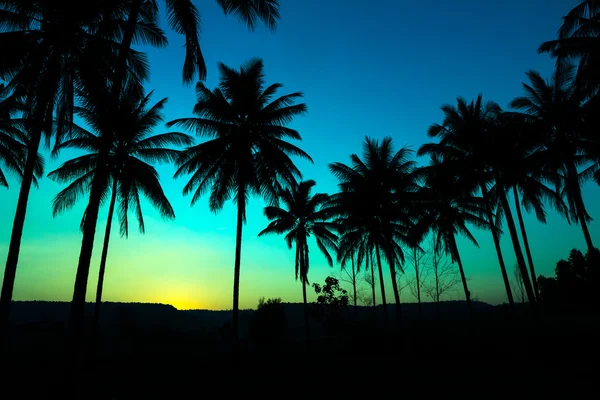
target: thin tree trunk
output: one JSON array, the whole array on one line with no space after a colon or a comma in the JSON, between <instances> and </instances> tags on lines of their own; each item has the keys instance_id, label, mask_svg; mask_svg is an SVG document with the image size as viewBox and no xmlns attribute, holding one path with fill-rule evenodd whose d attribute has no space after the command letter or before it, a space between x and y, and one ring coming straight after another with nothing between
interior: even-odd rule
<instances>
[{"instance_id":1,"label":"thin tree trunk","mask_svg":"<svg viewBox=\"0 0 600 400\"><path fill-rule=\"evenodd\" d=\"M245 196L241 193L238 196L238 210L237 221L236 244L235 254L234 277L233 300L233 308L232 325L234 345L234 350L238 351L239 343L239 295L240 273L241 256L242 234L244 207L244 200ZM239 191L243 192L243 190Z\"/></svg>"},{"instance_id":2,"label":"thin tree trunk","mask_svg":"<svg viewBox=\"0 0 600 400\"><path fill-rule=\"evenodd\" d=\"M538 298L539 296L539 290L538 288L536 274L532 257L529 245L525 227L520 205L519 198L516 186L513 186L513 192L517 214L519 222L524 245L527 257L531 275L531 279L535 296Z\"/></svg>"},{"instance_id":3,"label":"thin tree trunk","mask_svg":"<svg viewBox=\"0 0 600 400\"><path fill-rule=\"evenodd\" d=\"M528 299L530 304L535 307L536 301L527 269L520 245L516 228L504 188L499 179L496 179L496 181L498 192L507 222L519 268L523 277L523 279Z\"/></svg>"},{"instance_id":4,"label":"thin tree trunk","mask_svg":"<svg viewBox=\"0 0 600 400\"><path fill-rule=\"evenodd\" d=\"M301 250L302 254L301 261L301 276L303 291L304 312L305 322L305 337L306 351L308 352L310 349L310 337L309 314L308 307L306 286L307 282L307 273L306 268L308 261L308 247L306 242L302 244L305 249Z\"/></svg>"},{"instance_id":5,"label":"thin tree trunk","mask_svg":"<svg viewBox=\"0 0 600 400\"><path fill-rule=\"evenodd\" d=\"M20 248L25 220L29 195L33 178L38 149L41 140L42 130L41 129L33 134L30 142L28 148L27 158L17 204L12 230L7 259L4 273L4 277L0 299L0 336L5 334L8 328L8 322L19 256Z\"/></svg>"},{"instance_id":6,"label":"thin tree trunk","mask_svg":"<svg viewBox=\"0 0 600 400\"><path fill-rule=\"evenodd\" d=\"M434 266L435 275L436 293L436 311L437 317L439 320L440 314L440 299L439 278L439 267L438 263L437 256L434 248L433 252Z\"/></svg>"},{"instance_id":7,"label":"thin tree trunk","mask_svg":"<svg viewBox=\"0 0 600 400\"><path fill-rule=\"evenodd\" d=\"M371 284L372 290L372 301L374 317L376 318L376 298L375 281L375 277L372 259L372 255L371 251L368 251L367 254L366 264L366 268L368 269L370 265L371 270L372 286Z\"/></svg>"},{"instance_id":8,"label":"thin tree trunk","mask_svg":"<svg viewBox=\"0 0 600 400\"><path fill-rule=\"evenodd\" d=\"M111 199L108 214L103 246L99 271L99 275L97 285L94 315L92 330L92 335L93 341L95 341L98 324L100 316L100 311L102 299L103 285L108 252L113 217L117 194L117 181L115 178L113 182Z\"/></svg>"},{"instance_id":9,"label":"thin tree trunk","mask_svg":"<svg viewBox=\"0 0 600 400\"><path fill-rule=\"evenodd\" d=\"M454 250L454 256L458 264L462 282L467 304L469 309L469 314L472 319L473 313L470 295L468 288L467 282L462 263L459 252L457 246L455 237L452 238Z\"/></svg>"},{"instance_id":10,"label":"thin tree trunk","mask_svg":"<svg viewBox=\"0 0 600 400\"><path fill-rule=\"evenodd\" d=\"M488 221L492 227L490 230L492 234L495 247L497 255L508 300L511 307L514 311L515 305L514 300L507 271L505 265L500 245L500 241L498 233L495 229L494 219L489 200L488 196L488 192L485 184L480 184L482 196L486 205L486 212Z\"/></svg>"},{"instance_id":11,"label":"thin tree trunk","mask_svg":"<svg viewBox=\"0 0 600 400\"><path fill-rule=\"evenodd\" d=\"M398 322L402 320L401 304L400 300L400 296L397 283L396 281L396 277L395 264L394 266L391 262L389 266L392 283L392 285L395 301L396 321Z\"/></svg>"},{"instance_id":12,"label":"thin tree trunk","mask_svg":"<svg viewBox=\"0 0 600 400\"><path fill-rule=\"evenodd\" d=\"M378 265L379 276L380 282L380 286L382 297L382 301L384 317L384 321L387 325L388 318L387 311L387 306L385 293L385 289L382 270L381 263L380 252L378 244L376 246L376 254Z\"/></svg>"},{"instance_id":13,"label":"thin tree trunk","mask_svg":"<svg viewBox=\"0 0 600 400\"><path fill-rule=\"evenodd\" d=\"M354 306L355 312L357 309L357 300L356 283L356 279L355 268L354 257L353 255L351 259L352 261L352 281L353 285L354 301Z\"/></svg>"},{"instance_id":14,"label":"thin tree trunk","mask_svg":"<svg viewBox=\"0 0 600 400\"><path fill-rule=\"evenodd\" d=\"M414 262L416 275L417 297L418 302L419 318L422 319L422 307L421 300L420 287L419 266L417 263L417 250L413 249Z\"/></svg>"},{"instance_id":15,"label":"thin tree trunk","mask_svg":"<svg viewBox=\"0 0 600 400\"><path fill-rule=\"evenodd\" d=\"M573 188L571 190L575 192L570 194L574 198L577 216L580 222L588 250L591 253L595 248L593 244L589 230L587 224L586 217L586 213L578 177L577 169L574 163L571 161L567 163L569 179L568 183L572 180L572 184L568 186Z\"/></svg>"}]
</instances>

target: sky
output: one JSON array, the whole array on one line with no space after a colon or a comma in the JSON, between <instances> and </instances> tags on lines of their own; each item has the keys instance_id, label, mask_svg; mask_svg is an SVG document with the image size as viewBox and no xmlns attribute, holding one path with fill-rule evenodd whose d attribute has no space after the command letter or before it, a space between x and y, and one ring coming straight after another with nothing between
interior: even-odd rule
<instances>
[{"instance_id":1,"label":"sky","mask_svg":"<svg viewBox=\"0 0 600 400\"><path fill-rule=\"evenodd\" d=\"M415 150L430 139L425 135L430 124L442 122L441 105L454 103L457 96L473 99L479 93L507 108L511 99L521 95L526 70L534 69L549 77L555 63L548 56L536 54L540 43L554 38L564 16L577 0L506 0L498 3L475 0L432 1L384 0L373 2L358 0L281 0L281 19L275 34L261 26L252 33L233 16L225 16L214 1L195 1L203 15L201 43L209 74L205 83L211 89L218 83L218 61L235 68L253 57L263 58L267 83L283 83L280 94L302 91L309 112L289 125L299 131L304 139L299 145L312 156L314 163L297 161L305 178L317 180L316 192L334 193L338 184L328 171L328 162L348 162L351 153L360 153L365 136L380 138L391 135L397 148L406 144ZM133 230L127 239L119 237L118 224L113 227L103 294L104 301L168 303L180 309L231 309L232 298L236 211L232 202L216 215L209 211L206 197L190 207L191 196L181 196L186 178L173 179L174 167L160 165L161 183L175 210L176 220L164 222L148 204L143 202L146 226L145 236ZM52 218L51 200L63 187L45 177L30 196L13 299L67 301L71 299L81 241L79 223L86 203L85 198L68 213ZM294 252L288 249L282 237L256 237L268 223L262 212L265 203L259 198L251 198L243 234L240 297L240 308L255 308L260 297L279 297L286 302L302 302L301 284L294 277ZM160 21L170 39L168 49L146 49L151 65L151 78L146 88L154 91L154 102L168 96L164 121L191 116L195 98L194 87L181 84L181 70L184 58L183 39L168 29L163 8ZM571 248L586 248L581 229L550 211L546 226L527 213L524 217L537 274L552 275L557 260L567 257ZM490 232L472 229L480 248L463 239L457 240L472 297L495 305L507 300ZM0 189L0 260L6 260L19 185L14 179L9 190ZM87 294L88 302L94 299L107 207L101 209ZM312 241L310 281L322 283L327 276L339 270L339 264L330 269ZM594 182L584 186L584 200L592 217L600 217L600 190ZM501 239L504 258L511 277L516 261L508 233ZM47 173L74 155L67 152L47 161ZM388 268L384 266L387 297L393 299ZM600 237L600 224L590 223L591 238ZM402 301L415 301L408 290L402 291ZM459 290L449 294L447 299L463 299ZM169 131L160 125L155 133ZM411 265L405 265L409 280ZM317 298L310 290L309 301Z\"/></svg>"}]
</instances>

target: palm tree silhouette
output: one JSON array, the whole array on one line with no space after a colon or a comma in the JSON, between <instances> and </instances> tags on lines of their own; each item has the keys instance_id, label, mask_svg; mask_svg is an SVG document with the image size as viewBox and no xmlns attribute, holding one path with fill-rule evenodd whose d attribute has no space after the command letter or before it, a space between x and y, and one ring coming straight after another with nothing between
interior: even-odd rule
<instances>
[{"instance_id":1,"label":"palm tree silhouette","mask_svg":"<svg viewBox=\"0 0 600 400\"><path fill-rule=\"evenodd\" d=\"M27 118L23 118L24 106L20 100L11 95L10 91L4 84L0 84L0 186L9 187L7 179L2 167L7 171L15 174L22 179L27 154L28 130ZM34 172L33 183L37 184L36 177L40 177L43 172L43 158L38 154L38 159L35 165Z\"/></svg>"},{"instance_id":2,"label":"palm tree silhouette","mask_svg":"<svg viewBox=\"0 0 600 400\"><path fill-rule=\"evenodd\" d=\"M324 206L327 204L329 196L322 193L318 193L311 196L311 190L317 183L313 180L306 180L284 190L280 194L280 199L286 205L287 209L276 206L266 206L263 214L272 222L257 236L262 236L266 234L282 234L286 233L285 240L290 250L294 244L296 251L295 270L296 278L301 277L305 317L306 340L309 340L309 318L306 288L308 282L309 262L309 256L308 237L314 236L316 243L329 265L334 266L329 250L337 252L337 237L332 231L335 227L334 223L328 222L329 212Z\"/></svg>"},{"instance_id":3,"label":"palm tree silhouette","mask_svg":"<svg viewBox=\"0 0 600 400\"><path fill-rule=\"evenodd\" d=\"M467 281L456 241L456 235L461 234L479 248L476 240L468 229L467 224L486 229L490 229L490 223L485 217L488 211L486 200L481 197L477 197L472 194L471 185L467 178L467 185L462 180L460 165L451 161L447 162L435 155L431 157L430 165L421 169L421 173L424 177L424 184L421 190L421 197L427 211L421 218L417 224L422 235L429 230L434 233L435 241L434 251L439 254L442 250L451 257L452 261L458 264L464 291L470 314L472 315L471 297L468 288Z\"/></svg>"},{"instance_id":4,"label":"palm tree silhouette","mask_svg":"<svg viewBox=\"0 0 600 400\"><path fill-rule=\"evenodd\" d=\"M209 137L208 141L184 150L178 162L179 168L174 177L193 174L183 190L184 195L193 192L192 205L210 188L209 208L214 212L221 210L227 200L232 199L237 206L237 223L233 297L233 316L232 327L236 347L238 336L239 293L242 234L242 228L246 218L246 207L250 196L257 193L275 206L282 188L281 181L291 186L301 174L291 159L291 155L313 160L302 150L285 139L301 140L300 133L284 125L306 112L305 103L293 104L296 100L302 97L302 93L298 92L274 98L276 91L283 86L276 83L265 88L263 62L259 59L252 59L236 71L220 62L219 67L221 75L218 88L211 91L201 81L196 85L197 103L194 108L195 118L184 118L169 122L167 126L180 126L194 131L200 136Z\"/></svg>"},{"instance_id":5,"label":"palm tree silhouette","mask_svg":"<svg viewBox=\"0 0 600 400\"><path fill-rule=\"evenodd\" d=\"M502 174L507 186L512 188L515 206L531 275L531 279L536 298L539 294L535 270L521 209L521 203L527 212L534 211L538 220L545 224L547 215L544 205L544 201L549 201L560 214L567 216L567 209L559 193L547 187L544 183L552 180L543 166L544 162L543 145L543 130L539 129L539 124L528 121L521 114L505 113L498 117L504 120L502 134L494 141L496 150L505 161L502 166ZM497 199L495 186L490 192L490 197ZM501 216L503 209L499 208Z\"/></svg>"},{"instance_id":6,"label":"palm tree silhouette","mask_svg":"<svg viewBox=\"0 0 600 400\"><path fill-rule=\"evenodd\" d=\"M421 146L417 155L436 155L443 158L447 163L451 158L463 165L462 172L463 177L469 173L474 184L473 189L479 188L486 203L486 219L492 235L502 276L509 303L514 308L514 301L509 279L500 245L500 229L492 229L495 225L489 192L489 187L493 180L493 174L489 166L487 153L493 150L486 141L485 131L501 110L495 102L484 103L480 93L475 101L468 103L463 97L457 97L457 106L445 105L441 108L444 113L444 120L442 124L434 124L429 128L428 136L440 138L439 143L429 143Z\"/></svg>"},{"instance_id":7,"label":"palm tree silhouette","mask_svg":"<svg viewBox=\"0 0 600 400\"><path fill-rule=\"evenodd\" d=\"M101 162L92 179L88 208L93 211L87 215L83 228L83 235L71 312L69 321L75 338L78 334L83 316L83 308L85 301L85 288L92 255L97 219L97 214L92 210L98 210L101 200L101 191L102 183L111 172ZM145 25L139 23L145 22L153 26L154 31L162 35L162 31L154 26L158 18L157 1L133 0L125 3L128 8L120 14L127 15L127 23L117 25L114 30L122 34L117 58L114 64L114 72L110 75L112 103L117 103L120 97L122 88L127 81L127 61L135 52L130 48L133 40L139 38L138 30ZM196 70L200 79L205 77L205 66L198 40L200 21L198 11L190 0L166 0L169 25L177 32L185 35L186 45L186 55L183 67L183 83L192 83ZM278 16L278 3L268 0L217 0L224 12L236 14L252 28L259 17L274 29ZM146 44L163 45L165 41L146 40ZM108 146L104 146L100 155L104 158L108 157ZM113 131L117 127L110 127L105 133ZM114 121L117 126L119 121Z\"/></svg>"},{"instance_id":8,"label":"palm tree silhouette","mask_svg":"<svg viewBox=\"0 0 600 400\"><path fill-rule=\"evenodd\" d=\"M113 40L117 33L109 28L119 23L123 10L121 2L63 0L52 1L38 0L23 1L7 0L0 3L0 39L3 55L0 65L0 79L10 81L9 86L15 97L23 101L27 108L26 115L28 122L28 146L5 270L0 303L0 324L5 324L9 314L29 194L38 161L38 149L44 133L49 146L51 136L55 136L55 142L60 143L72 119L74 87L78 85L82 74L93 71L104 79L112 73L111 65L117 44ZM137 53L133 53L125 61L130 74L141 79L146 72L143 58ZM149 22L150 29L155 26Z\"/></svg>"},{"instance_id":9,"label":"palm tree silhouette","mask_svg":"<svg viewBox=\"0 0 600 400\"><path fill-rule=\"evenodd\" d=\"M594 247L587 224L591 219L586 210L581 191L581 182L591 178L595 170L595 166L588 167L582 171L578 171L578 167L587 166L589 158L585 151L588 144L585 139L586 126L585 121L585 105L589 98L587 90L576 84L576 68L572 65L565 62L558 64L556 70L549 81L545 81L537 71L526 72L531 84L522 83L527 95L514 99L509 106L522 111L542 126L545 136L543 141L544 147L541 151L544 159L546 172L554 176L553 180L557 192L564 194L567 200L571 218L576 222L580 223L589 251L593 251Z\"/></svg>"},{"instance_id":10,"label":"palm tree silhouette","mask_svg":"<svg viewBox=\"0 0 600 400\"><path fill-rule=\"evenodd\" d=\"M73 138L62 143L58 149L70 148L84 150L86 154L67 161L58 168L47 175L57 182L69 184L53 199L53 212L55 216L71 208L88 190L99 163L107 161L101 155L105 140L101 131L106 118L116 118L120 121L119 130L111 137L115 140L110 145L108 163L111 172L102 185L102 198L107 198L110 192L110 202L99 271L94 316L94 330L99 319L104 278L113 216L117 199L119 205L118 212L121 236L128 236L129 229L128 214L133 212L138 221L140 233L146 232L140 200L142 194L163 218L172 219L176 216L161 187L157 171L150 163L163 162L175 162L180 151L164 147L188 145L194 143L190 136L180 133L151 134L162 119L161 113L167 100L166 98L149 107L152 92L144 96L139 94L136 88L128 85L117 107L107 108L104 100L108 97L95 98L96 93L80 92L82 106L76 112L96 133L91 132L79 125L73 125Z\"/></svg>"},{"instance_id":11,"label":"palm tree silhouette","mask_svg":"<svg viewBox=\"0 0 600 400\"><path fill-rule=\"evenodd\" d=\"M597 43L598 37L600 30L599 22L600 18L600 3L596 0L580 0L580 4L574 7L563 19L563 24L558 32L558 39L545 42L538 49L538 53L549 53L556 58L558 63L576 58L579 59L581 73L579 83L584 85L591 84L592 87L600 83L600 50Z\"/></svg>"},{"instance_id":12,"label":"palm tree silhouette","mask_svg":"<svg viewBox=\"0 0 600 400\"><path fill-rule=\"evenodd\" d=\"M362 242L366 243L365 250L374 249L378 264L384 314L387 318L385 291L381 262L381 252L389 265L396 305L397 320L401 319L401 305L396 280L396 266L401 266L404 260L404 254L401 245L411 246L410 230L412 226L411 213L407 211L410 196L401 196L417 188L414 175L415 163L410 158L412 151L406 148L393 152L392 138L386 137L381 142L367 137L363 145L364 162L355 154L351 155L352 167L339 163L330 163L330 170L338 178L341 192L332 197L332 210L339 215L339 222L341 239L340 246L342 254L346 254ZM363 261L359 257L359 264Z\"/></svg>"}]
</instances>

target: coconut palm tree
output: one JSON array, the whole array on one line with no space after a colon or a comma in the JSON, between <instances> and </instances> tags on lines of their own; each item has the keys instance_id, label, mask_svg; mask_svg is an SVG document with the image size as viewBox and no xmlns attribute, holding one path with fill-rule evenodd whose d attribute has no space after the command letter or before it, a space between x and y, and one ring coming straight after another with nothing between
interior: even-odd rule
<instances>
[{"instance_id":1,"label":"coconut palm tree","mask_svg":"<svg viewBox=\"0 0 600 400\"><path fill-rule=\"evenodd\" d=\"M124 2L119 0L95 0L82 2L75 0L5 0L0 3L0 51L4 55L0 61L0 79L9 82L9 87L15 97L23 101L27 107L26 114L28 121L28 147L8 253L0 302L0 324L5 324L9 314L29 194L38 161L38 148L45 133L48 145L52 135L59 144L72 118L74 87L78 85L80 75L90 72L98 74L100 80L105 79L112 74L112 62L118 45L113 34L108 28L122 18ZM125 60L127 70L135 79L142 79L147 72L144 66L145 60L136 52L132 52ZM157 41L161 34L155 32L155 26L150 23L146 32L137 31L140 38L153 36Z\"/></svg>"},{"instance_id":2,"label":"coconut palm tree","mask_svg":"<svg viewBox=\"0 0 600 400\"><path fill-rule=\"evenodd\" d=\"M600 34L600 3L596 0L580 0L580 4L574 7L563 19L563 24L559 30L557 39L545 42L538 49L538 53L549 53L554 57L556 57L559 63L567 60L578 59L580 63L580 67L582 72L579 76L579 83L584 85L591 84L592 87L597 87L600 83L600 48L598 45L598 38Z\"/></svg>"},{"instance_id":3,"label":"coconut palm tree","mask_svg":"<svg viewBox=\"0 0 600 400\"><path fill-rule=\"evenodd\" d=\"M141 195L145 196L162 217L172 220L175 216L173 210L161 187L156 169L150 164L158 162L175 162L179 151L166 146L179 146L192 144L192 137L181 133L168 133L152 135L153 131L162 120L161 112L167 100L166 97L150 107L151 93L141 97L134 87L127 87L116 109L106 108L102 98L98 99L90 92L81 92L83 106L77 109L77 113L94 132L87 130L80 125L73 126L73 133L75 137L60 144L59 149L70 148L84 150L86 154L67 161L47 176L58 182L69 184L53 199L53 212L55 216L73 207L78 200L88 191L99 162L105 162L101 155L105 139L102 135L103 120L112 116L120 121L119 129L112 137L115 141L110 145L108 161L111 173L103 183L102 189L103 199L110 195L110 200L98 278L94 318L94 329L99 319L104 278L114 210L117 202L121 236L128 236L129 229L128 214L133 212L138 221L140 233L146 232L140 200Z\"/></svg>"},{"instance_id":4,"label":"coconut palm tree","mask_svg":"<svg viewBox=\"0 0 600 400\"><path fill-rule=\"evenodd\" d=\"M328 210L324 207L327 203L329 198L327 194L318 193L311 196L311 190L317 183L313 180L307 180L282 191L279 196L287 209L276 206L266 206L263 214L271 221L267 227L260 232L258 236L269 234L285 234L285 240L290 250L294 245L296 249L295 270L296 280L300 277L302 285L305 319L306 339L309 339L309 317L306 290L306 285L309 284L308 278L309 266L309 255L308 238L313 235L317 245L325 257L328 264L333 267L333 261L329 251L337 252L337 235L331 231L336 227L333 223L327 221L329 216Z\"/></svg>"},{"instance_id":5,"label":"coconut palm tree","mask_svg":"<svg viewBox=\"0 0 600 400\"><path fill-rule=\"evenodd\" d=\"M500 116L504 121L503 133L498 136L494 146L506 161L502 166L503 176L508 188L512 188L513 197L530 272L534 292L537 298L539 293L535 270L521 209L522 205L528 213L534 212L538 220L542 223L546 224L546 217L545 202L549 202L560 214L568 216L567 209L559 193L546 186L544 182L552 181L553 174L544 169L543 138L543 132L538 124L529 121L520 114L505 113ZM491 199L497 199L495 187L490 190ZM499 208L501 217L503 208Z\"/></svg>"},{"instance_id":6,"label":"coconut palm tree","mask_svg":"<svg viewBox=\"0 0 600 400\"><path fill-rule=\"evenodd\" d=\"M488 192L493 180L493 174L490 168L487 155L490 150L485 133L489 125L501 111L500 107L494 102L484 103L480 93L475 101L468 102L462 97L457 97L457 106L445 105L441 108L444 114L444 120L442 124L434 124L429 128L428 136L440 139L438 143L429 143L422 146L418 151L418 155L435 155L443 158L447 163L451 158L463 166L463 176L468 172L474 184L473 189L479 188L483 197L486 201L486 219L490 227L494 227L493 206ZM511 306L515 306L509 279L500 245L500 237L501 231L497 229L490 229L494 243L499 264L508 300Z\"/></svg>"},{"instance_id":7,"label":"coconut palm tree","mask_svg":"<svg viewBox=\"0 0 600 400\"><path fill-rule=\"evenodd\" d=\"M91 211L84 222L82 245L78 265L76 282L71 311L70 322L73 331L79 331L83 316L84 296L93 248L97 218L94 210L98 210L101 202L102 183L111 173L101 162L92 179L88 208ZM114 64L114 73L110 76L112 103L117 103L123 86L127 81L126 61L134 52L131 48L132 42L139 37L140 21L156 24L158 17L158 9L156 0L127 0L125 3L126 9L124 13L127 17L127 21L116 25L114 31L122 34L117 58ZM200 19L197 9L191 0L165 0L168 17L168 25L177 32L184 35L186 43L185 48L186 54L183 67L183 83L191 83L198 72L199 79L204 79L206 71L199 43ZM279 16L277 0L216 0L226 14L231 13L238 15L250 28L254 27L259 18L273 29ZM108 146L104 146L101 153L102 158L108 157ZM112 132L115 128L107 128L104 133ZM165 42L155 43L149 40L148 44L165 44Z\"/></svg>"},{"instance_id":8,"label":"coconut palm tree","mask_svg":"<svg viewBox=\"0 0 600 400\"><path fill-rule=\"evenodd\" d=\"M169 122L168 126L179 126L194 131L197 135L209 138L208 141L184 150L178 162L179 167L174 177L193 174L183 190L183 194L193 193L192 205L210 188L209 207L214 212L220 211L230 198L237 206L237 222L233 298L233 321L232 325L235 343L238 339L239 283L243 224L246 220L246 209L250 196L254 194L260 195L269 203L276 205L283 183L293 185L301 174L289 156L297 156L312 161L308 154L288 141L288 139L301 140L299 132L285 126L294 118L307 112L305 103L293 104L303 96L300 92L274 97L281 84L275 84L265 87L263 60L253 59L246 63L238 70L219 63L220 77L219 86L211 91L201 81L196 85L197 103L194 108L195 117L179 119Z\"/></svg>"},{"instance_id":9,"label":"coconut palm tree","mask_svg":"<svg viewBox=\"0 0 600 400\"><path fill-rule=\"evenodd\" d=\"M443 251L451 257L452 261L458 264L466 300L471 316L472 312L471 298L462 262L456 241L456 237L459 233L478 247L478 243L469 230L467 224L490 230L489 223L486 219L487 209L487 203L485 199L473 195L470 182L462 182L461 169L453 169L458 164L450 163L444 163L443 159L434 155L431 159L430 165L422 168L421 172L425 178L421 193L421 198L427 211L417 223L423 235L427 231L431 231L435 238L435 245L433 250L438 254Z\"/></svg>"},{"instance_id":10,"label":"coconut palm tree","mask_svg":"<svg viewBox=\"0 0 600 400\"><path fill-rule=\"evenodd\" d=\"M415 163L410 158L412 151L404 147L394 153L392 139L386 136L381 142L367 137L363 145L364 162L356 154L351 155L352 167L339 163L330 164L330 170L338 178L341 192L332 197L332 209L339 217L338 223L341 229L341 238L340 247L342 254L346 254L358 244L362 242L366 243L365 250L373 249L377 259L384 312L387 316L385 292L381 261L382 253L389 266L396 306L397 321L401 318L401 305L396 280L396 266L401 266L404 260L402 245L411 246L412 242L409 232L413 224L409 213L411 195L417 188L414 175Z\"/></svg>"},{"instance_id":11,"label":"coconut palm tree","mask_svg":"<svg viewBox=\"0 0 600 400\"><path fill-rule=\"evenodd\" d=\"M544 80L537 71L526 72L531 83L523 83L526 95L513 100L509 106L521 111L541 126L544 133L543 148L540 153L545 162L544 171L554 176L553 182L557 191L566 197L571 219L580 223L588 248L591 252L594 248L588 225L590 218L586 210L581 191L581 183L592 177L596 167L588 165L592 159L586 152L588 144L585 139L586 127L586 103L589 99L587 90L576 84L576 70L574 66L565 62L557 65L556 70L549 81Z\"/></svg>"}]
</instances>

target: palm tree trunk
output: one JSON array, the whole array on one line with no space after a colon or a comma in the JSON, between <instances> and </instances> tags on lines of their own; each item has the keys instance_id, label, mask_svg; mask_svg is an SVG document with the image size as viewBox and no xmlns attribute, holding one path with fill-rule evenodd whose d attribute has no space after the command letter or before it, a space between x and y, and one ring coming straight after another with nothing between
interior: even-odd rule
<instances>
[{"instance_id":1,"label":"palm tree trunk","mask_svg":"<svg viewBox=\"0 0 600 400\"><path fill-rule=\"evenodd\" d=\"M513 193L515 202L515 206L517 213L524 245L527 257L530 270L532 283L534 292L536 299L539 295L539 292L537 282L536 274L530 249L527 236L523 218L520 205L519 198L516 186L513 186Z\"/></svg>"},{"instance_id":2,"label":"palm tree trunk","mask_svg":"<svg viewBox=\"0 0 600 400\"><path fill-rule=\"evenodd\" d=\"M103 285L110 238L113 217L117 194L117 179L113 179L112 194L109 208L102 252L96 294L94 317L92 330L94 340L99 320L102 297Z\"/></svg>"},{"instance_id":3,"label":"palm tree trunk","mask_svg":"<svg viewBox=\"0 0 600 400\"><path fill-rule=\"evenodd\" d=\"M392 286L395 299L395 303L396 319L397 322L402 320L401 304L400 300L400 296L396 279L396 276L395 265L392 264L394 263L390 263L389 268L392 282Z\"/></svg>"},{"instance_id":4,"label":"palm tree trunk","mask_svg":"<svg viewBox=\"0 0 600 400\"><path fill-rule=\"evenodd\" d=\"M305 322L305 343L307 353L310 349L310 334L309 317L306 286L307 282L306 264L308 263L308 247L306 241L303 246L301 261L301 276L303 291L304 312Z\"/></svg>"},{"instance_id":5,"label":"palm tree trunk","mask_svg":"<svg viewBox=\"0 0 600 400\"><path fill-rule=\"evenodd\" d=\"M417 263L417 250L413 248L413 252L416 277L417 296L418 304L419 318L422 319L422 306L421 302L420 285L419 269L420 269Z\"/></svg>"},{"instance_id":6,"label":"palm tree trunk","mask_svg":"<svg viewBox=\"0 0 600 400\"><path fill-rule=\"evenodd\" d=\"M368 270L370 266L371 272L372 286L372 302L374 317L376 317L376 298L375 281L375 277L372 259L372 255L371 251L367 251L366 267Z\"/></svg>"},{"instance_id":7,"label":"palm tree trunk","mask_svg":"<svg viewBox=\"0 0 600 400\"><path fill-rule=\"evenodd\" d=\"M376 254L378 265L379 276L380 282L380 286L382 297L382 301L384 317L384 322L387 324L388 317L387 312L387 306L385 293L385 289L382 270L380 254L379 246L377 243L376 248Z\"/></svg>"},{"instance_id":8,"label":"palm tree trunk","mask_svg":"<svg viewBox=\"0 0 600 400\"><path fill-rule=\"evenodd\" d=\"M486 211L488 222L492 228L490 230L492 234L497 255L508 300L510 305L513 310L515 306L514 300L510 283L503 257L500 245L500 241L498 233L494 228L494 219L488 195L487 187L482 183L481 186L482 196L486 205Z\"/></svg>"},{"instance_id":9,"label":"palm tree trunk","mask_svg":"<svg viewBox=\"0 0 600 400\"><path fill-rule=\"evenodd\" d=\"M242 233L244 210L244 197L243 189L240 189L238 196L238 210L237 221L236 244L235 254L234 277L233 300L233 308L232 325L234 345L234 349L237 350L239 343L239 295L240 273L241 255Z\"/></svg>"},{"instance_id":10,"label":"palm tree trunk","mask_svg":"<svg viewBox=\"0 0 600 400\"><path fill-rule=\"evenodd\" d=\"M354 257L353 255L351 259L352 261L352 280L353 286L354 302L354 306L355 312L357 309L357 301L356 282L356 277L355 268Z\"/></svg>"},{"instance_id":11,"label":"palm tree trunk","mask_svg":"<svg viewBox=\"0 0 600 400\"><path fill-rule=\"evenodd\" d=\"M107 165L103 162L99 162L91 184L90 197L85 213L83 225L83 234L82 243L75 280L74 289L69 318L69 327L73 356L77 356L79 341L83 326L86 293L90 266L99 211L101 203L103 187L103 182L107 175Z\"/></svg>"},{"instance_id":12,"label":"palm tree trunk","mask_svg":"<svg viewBox=\"0 0 600 400\"><path fill-rule=\"evenodd\" d=\"M517 231L503 185L499 179L496 179L498 193L503 209L504 209L507 222L519 268L523 277L524 284L529 302L531 305L535 306L536 302L531 283L521 248L519 242Z\"/></svg>"},{"instance_id":13,"label":"palm tree trunk","mask_svg":"<svg viewBox=\"0 0 600 400\"><path fill-rule=\"evenodd\" d=\"M12 230L7 259L4 273L4 277L0 299L0 335L4 335L8 327L8 321L14 286L24 225L26 215L28 200L32 183L39 145L41 140L42 130L41 129L33 134L30 142L28 148L27 158L17 204Z\"/></svg>"},{"instance_id":14,"label":"palm tree trunk","mask_svg":"<svg viewBox=\"0 0 600 400\"><path fill-rule=\"evenodd\" d=\"M454 249L453 250L455 259L458 264L462 282L467 304L469 309L469 315L472 319L473 313L470 295L468 288L467 282L462 263L459 252L457 246L455 236L452 239Z\"/></svg>"}]
</instances>

